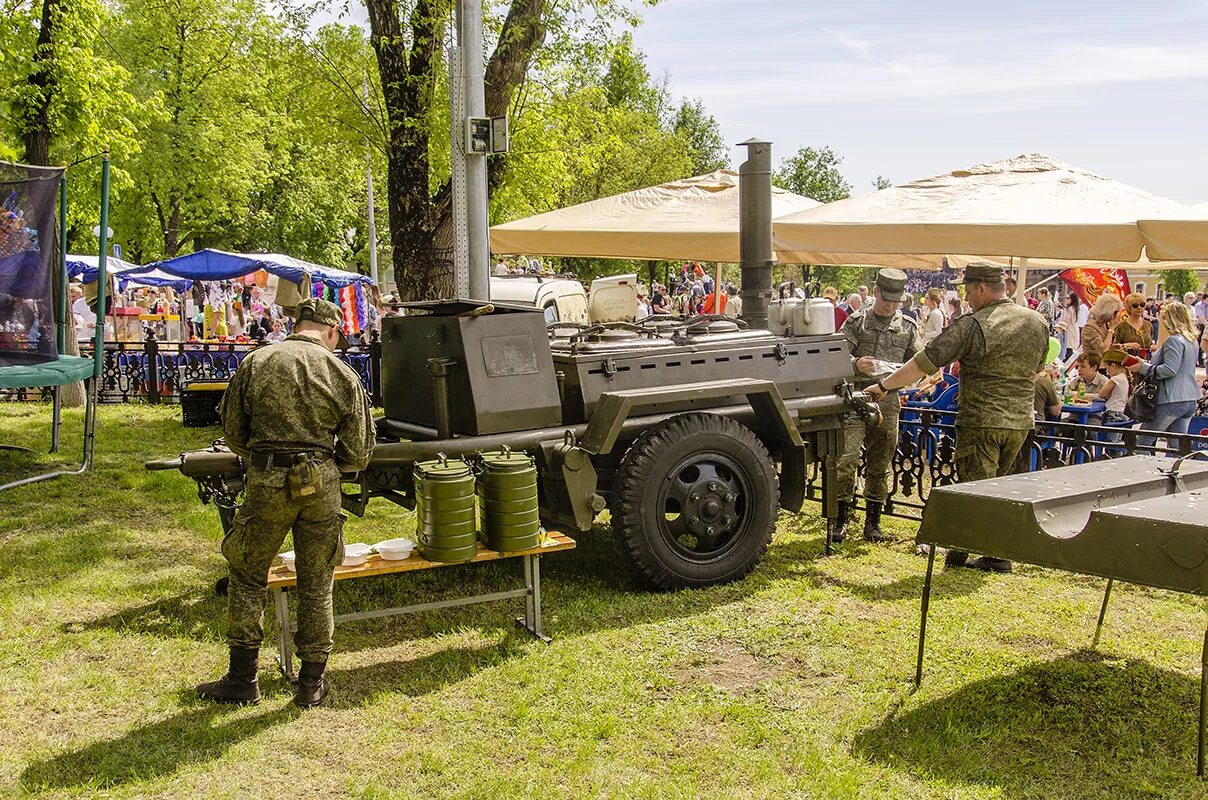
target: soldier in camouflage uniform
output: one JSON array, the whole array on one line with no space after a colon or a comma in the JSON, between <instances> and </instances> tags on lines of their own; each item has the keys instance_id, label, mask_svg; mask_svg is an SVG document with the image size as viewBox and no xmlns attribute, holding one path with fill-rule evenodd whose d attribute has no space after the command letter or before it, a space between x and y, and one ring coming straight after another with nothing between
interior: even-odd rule
<instances>
[{"instance_id":1,"label":"soldier in camouflage uniform","mask_svg":"<svg viewBox=\"0 0 1208 800\"><path fill-rule=\"evenodd\" d=\"M856 475L864 447L866 513L863 534L867 541L880 542L885 538L879 526L883 505L888 496L890 468L897 444L900 405L896 393L889 393L880 399L881 422L851 417L844 428L843 451L837 468L838 516L832 534L832 542L842 542L846 537L849 514L854 501ZM870 384L875 370L874 359L896 364L904 363L920 349L917 324L900 312L900 304L905 293L906 273L896 269L883 269L878 272L874 289L874 303L848 317L840 330L849 344L858 389Z\"/></svg>"},{"instance_id":2,"label":"soldier in camouflage uniform","mask_svg":"<svg viewBox=\"0 0 1208 800\"><path fill-rule=\"evenodd\" d=\"M1006 295L1001 267L985 264L970 264L962 281L973 313L961 316L901 369L866 390L875 395L890 393L952 362L960 360L960 410L957 416L956 468L959 481L979 480L1010 474L1028 433L1034 426L1032 376L1042 369L1047 349L1048 327L1042 316L1024 306L1014 304ZM1010 572L1010 561L984 556L969 564L988 571ZM969 554L951 550L945 558L948 566L965 566Z\"/></svg>"},{"instance_id":3,"label":"soldier in camouflage uniform","mask_svg":"<svg viewBox=\"0 0 1208 800\"><path fill-rule=\"evenodd\" d=\"M310 298L299 303L295 331L283 342L263 347L248 354L233 376L222 400L221 415L227 445L243 459L246 471L246 497L220 547L229 565L229 621L230 669L222 679L197 687L201 697L223 703L258 703L260 696L257 678L257 653L263 638L262 616L267 600L267 573L287 534L293 532L297 575L298 625L294 643L302 661L295 701L302 708L319 705L328 691L323 672L332 646L333 620L331 594L334 568L343 560L340 472L358 472L367 465L375 439L369 401L357 373L331 353L334 348L347 346L338 305Z\"/></svg>"}]
</instances>

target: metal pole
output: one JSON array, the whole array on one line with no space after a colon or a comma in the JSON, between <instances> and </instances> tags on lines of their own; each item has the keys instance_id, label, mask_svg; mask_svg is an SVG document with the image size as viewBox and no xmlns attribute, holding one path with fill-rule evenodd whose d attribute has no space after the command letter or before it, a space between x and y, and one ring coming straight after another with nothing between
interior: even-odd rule
<instances>
[{"instance_id":1,"label":"metal pole","mask_svg":"<svg viewBox=\"0 0 1208 800\"><path fill-rule=\"evenodd\" d=\"M376 232L374 193L371 152L367 138L365 159L366 163L367 193L367 233L370 276L374 282L380 286L378 270L377 236ZM367 80L363 78L363 93L367 105L368 97L368 85Z\"/></svg>"},{"instance_id":2,"label":"metal pole","mask_svg":"<svg viewBox=\"0 0 1208 800\"><path fill-rule=\"evenodd\" d=\"M1100 641L1101 634L1106 612L1114 583L1114 579L1109 579L1106 588L1098 618L1097 625L1093 639L1092 645L1092 649L1097 648Z\"/></svg>"},{"instance_id":3,"label":"metal pole","mask_svg":"<svg viewBox=\"0 0 1208 800\"><path fill-rule=\"evenodd\" d=\"M920 628L916 666L915 687L919 687L921 683L927 621L933 571L937 546L932 542L929 550L927 570L924 585L921 606Z\"/></svg>"},{"instance_id":4,"label":"metal pole","mask_svg":"<svg viewBox=\"0 0 1208 800\"><path fill-rule=\"evenodd\" d=\"M1025 297L1027 282L1029 260L1025 257L1019 258L1019 265L1016 278L1017 285L1015 297L1011 299L1016 303L1026 306L1027 305Z\"/></svg>"},{"instance_id":5,"label":"metal pole","mask_svg":"<svg viewBox=\"0 0 1208 800\"><path fill-rule=\"evenodd\" d=\"M1205 775L1206 729L1208 727L1208 633L1206 631L1202 650L1200 699L1197 762L1197 775L1203 779Z\"/></svg>"},{"instance_id":6,"label":"metal pole","mask_svg":"<svg viewBox=\"0 0 1208 800\"><path fill-rule=\"evenodd\" d=\"M107 278L108 223L109 203L110 166L109 149L107 145L103 150L101 184L101 202L100 206L97 303L97 315L98 323L94 336L94 378L99 381L103 373L104 345L104 324L107 311Z\"/></svg>"},{"instance_id":7,"label":"metal pole","mask_svg":"<svg viewBox=\"0 0 1208 800\"><path fill-rule=\"evenodd\" d=\"M65 170L60 180L59 191L59 270L60 280L58 299L57 349L59 354L64 354L66 345L68 304L67 299L67 281L66 260L67 238L67 175ZM74 325L72 329L74 336Z\"/></svg>"},{"instance_id":8,"label":"metal pole","mask_svg":"<svg viewBox=\"0 0 1208 800\"><path fill-rule=\"evenodd\" d=\"M467 228L466 195L466 159L464 153L465 124L464 85L462 73L462 48L457 45L451 45L448 54L451 153L451 180L453 241L454 295L458 297L469 297L469 236ZM459 30L461 16L459 7L457 17Z\"/></svg>"},{"instance_id":9,"label":"metal pole","mask_svg":"<svg viewBox=\"0 0 1208 800\"><path fill-rule=\"evenodd\" d=\"M471 299L490 301L489 275L488 199L486 154L476 155L468 152L464 156L466 165L467 207L469 253L469 294ZM483 52L482 3L478 0L457 0L461 18L461 44L465 82L465 107L467 116L485 117L485 97ZM462 149L465 140L463 119Z\"/></svg>"},{"instance_id":10,"label":"metal pole","mask_svg":"<svg viewBox=\"0 0 1208 800\"><path fill-rule=\"evenodd\" d=\"M741 290L743 317L752 328L766 328L768 319L768 310L771 299L772 270L774 262L772 242L771 183L772 168L771 142L753 138L740 144L747 147L747 159L740 167L740 252L742 285Z\"/></svg>"}]
</instances>

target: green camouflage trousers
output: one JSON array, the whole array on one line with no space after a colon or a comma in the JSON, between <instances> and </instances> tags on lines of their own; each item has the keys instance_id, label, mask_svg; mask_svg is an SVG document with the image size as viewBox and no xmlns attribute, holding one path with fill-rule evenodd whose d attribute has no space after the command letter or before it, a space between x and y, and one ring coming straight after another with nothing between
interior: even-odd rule
<instances>
[{"instance_id":1,"label":"green camouflage trousers","mask_svg":"<svg viewBox=\"0 0 1208 800\"><path fill-rule=\"evenodd\" d=\"M877 403L884 419L880 425L853 416L846 422L843 433L843 452L837 468L837 495L840 501L849 501L854 497L857 472L859 468L862 448L867 447L864 457L864 497L870 501L883 502L888 496L890 470L898 439L900 405L897 392L890 392Z\"/></svg>"},{"instance_id":2,"label":"green camouflage trousers","mask_svg":"<svg viewBox=\"0 0 1208 800\"><path fill-rule=\"evenodd\" d=\"M332 460L322 464L323 491L307 502L290 499L285 483L286 469L248 469L245 501L236 513L231 529L222 542L222 553L229 564L229 643L232 647L259 648L263 639L263 614L267 599L267 573L287 534L292 530L296 555L298 627L294 639L298 655L304 661L325 662L331 651L334 626L331 595L334 568L343 560L343 515L340 510L340 474Z\"/></svg>"},{"instance_id":3,"label":"green camouflage trousers","mask_svg":"<svg viewBox=\"0 0 1208 800\"><path fill-rule=\"evenodd\" d=\"M955 456L957 477L960 482L965 482L1008 475L1014 472L1016 460L1030 431L979 427L958 428Z\"/></svg>"}]
</instances>

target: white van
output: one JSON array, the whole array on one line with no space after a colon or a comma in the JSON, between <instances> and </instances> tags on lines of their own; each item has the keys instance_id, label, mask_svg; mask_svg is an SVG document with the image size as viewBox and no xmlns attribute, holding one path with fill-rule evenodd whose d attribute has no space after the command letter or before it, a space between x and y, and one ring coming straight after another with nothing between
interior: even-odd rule
<instances>
[{"instance_id":1,"label":"white van","mask_svg":"<svg viewBox=\"0 0 1208 800\"><path fill-rule=\"evenodd\" d=\"M586 290L579 281L563 278L547 278L538 276L519 275L515 276L492 276L489 281L492 301L534 306L543 310L547 322L566 322L587 323L589 319Z\"/></svg>"}]
</instances>

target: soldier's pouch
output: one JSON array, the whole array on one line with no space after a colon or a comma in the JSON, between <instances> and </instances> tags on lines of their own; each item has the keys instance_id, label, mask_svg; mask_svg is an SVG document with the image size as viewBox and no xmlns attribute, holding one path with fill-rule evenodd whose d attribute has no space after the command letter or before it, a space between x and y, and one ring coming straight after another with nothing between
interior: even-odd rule
<instances>
[{"instance_id":1,"label":"soldier's pouch","mask_svg":"<svg viewBox=\"0 0 1208 800\"><path fill-rule=\"evenodd\" d=\"M289 467L286 474L286 486L289 497L293 500L305 503L318 499L322 494L324 486L324 481L321 471L321 462L314 460L302 460Z\"/></svg>"}]
</instances>

